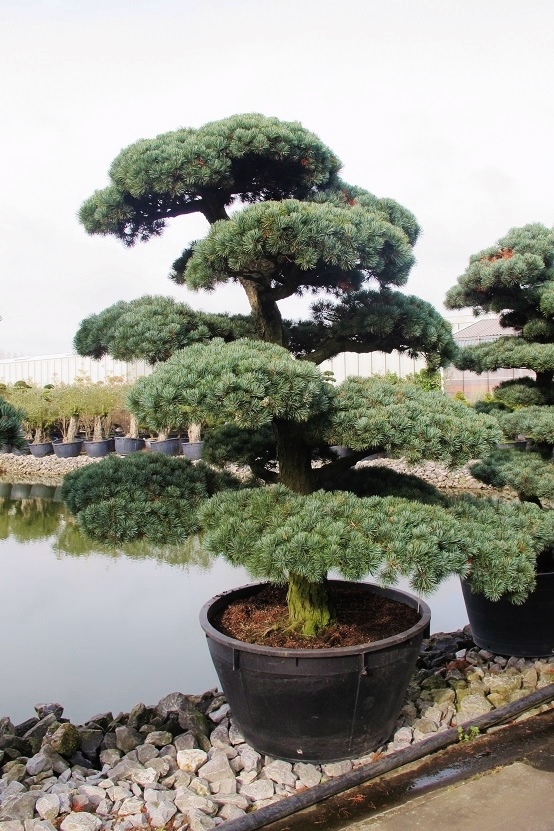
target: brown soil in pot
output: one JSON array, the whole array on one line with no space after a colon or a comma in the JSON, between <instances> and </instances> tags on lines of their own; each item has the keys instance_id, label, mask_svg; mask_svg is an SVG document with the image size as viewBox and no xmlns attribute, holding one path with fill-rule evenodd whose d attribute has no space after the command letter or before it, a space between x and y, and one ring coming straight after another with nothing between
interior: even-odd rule
<instances>
[{"instance_id":1,"label":"brown soil in pot","mask_svg":"<svg viewBox=\"0 0 554 831\"><path fill-rule=\"evenodd\" d=\"M235 600L211 621L213 626L226 635L241 641L267 646L294 649L343 647L369 643L399 634L409 629L419 621L421 616L416 610L396 601L368 592L362 584L330 587L330 594L339 622L327 628L317 637L307 638L293 631L287 631L288 619L286 600L286 587L268 585L252 596Z\"/></svg>"}]
</instances>

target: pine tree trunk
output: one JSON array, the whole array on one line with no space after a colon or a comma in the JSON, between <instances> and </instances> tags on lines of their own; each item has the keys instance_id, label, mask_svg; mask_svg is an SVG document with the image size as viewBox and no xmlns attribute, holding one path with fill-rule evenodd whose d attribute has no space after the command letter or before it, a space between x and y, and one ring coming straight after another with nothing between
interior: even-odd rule
<instances>
[{"instance_id":1,"label":"pine tree trunk","mask_svg":"<svg viewBox=\"0 0 554 831\"><path fill-rule=\"evenodd\" d=\"M131 413L130 418L129 433L128 431L127 437L132 438L138 438L138 425L136 417Z\"/></svg>"},{"instance_id":2,"label":"pine tree trunk","mask_svg":"<svg viewBox=\"0 0 554 831\"><path fill-rule=\"evenodd\" d=\"M325 581L315 583L300 575L291 572L289 576L289 583L287 595L287 600L290 623L306 637L313 637L320 631L335 621L335 613L331 606Z\"/></svg>"},{"instance_id":3,"label":"pine tree trunk","mask_svg":"<svg viewBox=\"0 0 554 831\"><path fill-rule=\"evenodd\" d=\"M277 446L277 457L279 465L279 476L280 482L294 492L302 494L311 494L314 489L314 478L311 465L312 450L305 441L301 425L289 421L275 419L274 424Z\"/></svg>"},{"instance_id":4,"label":"pine tree trunk","mask_svg":"<svg viewBox=\"0 0 554 831\"><path fill-rule=\"evenodd\" d=\"M98 441L102 440L103 436L102 431L102 416L94 416L94 424L92 440L94 441Z\"/></svg>"},{"instance_id":5,"label":"pine tree trunk","mask_svg":"<svg viewBox=\"0 0 554 831\"><path fill-rule=\"evenodd\" d=\"M277 304L258 284L242 277L240 281L246 293L251 309L252 317L260 339L266 342L270 342L279 345L283 345L283 330L281 313Z\"/></svg>"},{"instance_id":6,"label":"pine tree trunk","mask_svg":"<svg viewBox=\"0 0 554 831\"><path fill-rule=\"evenodd\" d=\"M202 425L198 423L189 423L187 430L189 442L201 442L201 433Z\"/></svg>"},{"instance_id":7,"label":"pine tree trunk","mask_svg":"<svg viewBox=\"0 0 554 831\"><path fill-rule=\"evenodd\" d=\"M551 371L545 371L541 372L536 372L536 382L537 386L544 395L548 402L552 403L554 396L554 392L552 388L554 373Z\"/></svg>"},{"instance_id":8,"label":"pine tree trunk","mask_svg":"<svg viewBox=\"0 0 554 831\"><path fill-rule=\"evenodd\" d=\"M71 442L75 441L78 425L77 416L72 415L69 421L67 436L67 441Z\"/></svg>"}]
</instances>

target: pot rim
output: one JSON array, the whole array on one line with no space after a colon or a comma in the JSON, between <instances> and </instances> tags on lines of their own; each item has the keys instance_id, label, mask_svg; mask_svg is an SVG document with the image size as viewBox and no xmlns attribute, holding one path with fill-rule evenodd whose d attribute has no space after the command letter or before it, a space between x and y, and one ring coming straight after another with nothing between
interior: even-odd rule
<instances>
[{"instance_id":1,"label":"pot rim","mask_svg":"<svg viewBox=\"0 0 554 831\"><path fill-rule=\"evenodd\" d=\"M412 627L396 635L379 640L345 647L335 647L311 649L294 649L259 645L246 642L227 636L214 627L209 619L209 613L214 605L223 606L227 598L238 593L247 595L257 588L268 585L270 581L248 584L225 591L213 597L204 604L200 611L200 624L207 637L226 646L242 651L285 658L295 657L305 659L310 658L317 659L335 656L346 656L374 652L400 644L419 634L429 626L431 617L431 609L422 599L403 590L379 586L378 584L361 581L333 580L328 583L370 587L374 594L387 595L392 599L416 609L421 615L420 620Z\"/></svg>"}]
</instances>

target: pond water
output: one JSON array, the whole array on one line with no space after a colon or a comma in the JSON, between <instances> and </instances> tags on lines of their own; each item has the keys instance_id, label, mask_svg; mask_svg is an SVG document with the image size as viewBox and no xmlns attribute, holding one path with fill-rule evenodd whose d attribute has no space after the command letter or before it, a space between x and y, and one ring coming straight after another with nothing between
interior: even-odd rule
<instances>
[{"instance_id":1,"label":"pond water","mask_svg":"<svg viewBox=\"0 0 554 831\"><path fill-rule=\"evenodd\" d=\"M205 554L194 537L185 546L156 548L142 543L116 549L92 543L78 532L53 489L42 486L0 486L0 610L1 651L0 668L0 716L9 715L16 724L34 715L34 703L56 701L64 706L64 715L79 724L97 713L127 711L136 703L153 704L169 692L199 693L219 685L198 620L199 611L204 602L219 592L250 582L246 572ZM427 600L432 610L431 631L452 631L468 623L458 579L451 579Z\"/></svg>"}]
</instances>

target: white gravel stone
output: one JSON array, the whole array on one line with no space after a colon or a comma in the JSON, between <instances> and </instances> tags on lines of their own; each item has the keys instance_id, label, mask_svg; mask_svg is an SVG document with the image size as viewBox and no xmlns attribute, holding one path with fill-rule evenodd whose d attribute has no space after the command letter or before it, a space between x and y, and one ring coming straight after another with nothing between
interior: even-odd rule
<instances>
[{"instance_id":1,"label":"white gravel stone","mask_svg":"<svg viewBox=\"0 0 554 831\"><path fill-rule=\"evenodd\" d=\"M146 813L151 824L155 828L163 828L173 817L177 812L176 806L171 802L165 800L157 801L152 801L146 802Z\"/></svg>"},{"instance_id":2,"label":"white gravel stone","mask_svg":"<svg viewBox=\"0 0 554 831\"><path fill-rule=\"evenodd\" d=\"M139 813L142 809L144 805L144 799L134 796L124 800L121 805L117 812L119 816L125 816L134 814Z\"/></svg>"},{"instance_id":3,"label":"white gravel stone","mask_svg":"<svg viewBox=\"0 0 554 831\"><path fill-rule=\"evenodd\" d=\"M58 795L54 793L48 793L38 799L35 806L36 811L42 819L52 822L59 815L60 809L60 799ZM101 795L105 795L103 791Z\"/></svg>"},{"instance_id":4,"label":"white gravel stone","mask_svg":"<svg viewBox=\"0 0 554 831\"><path fill-rule=\"evenodd\" d=\"M196 773L199 768L206 763L208 757L205 751L198 749L192 749L188 750L181 750L177 752L177 762L179 769L191 774Z\"/></svg>"},{"instance_id":5,"label":"white gravel stone","mask_svg":"<svg viewBox=\"0 0 554 831\"><path fill-rule=\"evenodd\" d=\"M102 825L102 820L97 816L91 813L85 812L72 812L64 818L60 826L61 831L99 831Z\"/></svg>"},{"instance_id":6,"label":"white gravel stone","mask_svg":"<svg viewBox=\"0 0 554 831\"><path fill-rule=\"evenodd\" d=\"M277 784L288 785L294 788L296 781L296 777L293 772L291 763L280 760L276 760L264 768L264 776L272 780Z\"/></svg>"},{"instance_id":7,"label":"white gravel stone","mask_svg":"<svg viewBox=\"0 0 554 831\"><path fill-rule=\"evenodd\" d=\"M274 783L270 780L256 780L249 784L243 785L239 788L239 793L255 802L267 799L274 795Z\"/></svg>"},{"instance_id":8,"label":"white gravel stone","mask_svg":"<svg viewBox=\"0 0 554 831\"><path fill-rule=\"evenodd\" d=\"M331 763L322 765L322 770L324 774L330 778L334 778L345 774L351 771L353 767L351 760L345 760L339 762Z\"/></svg>"},{"instance_id":9,"label":"white gravel stone","mask_svg":"<svg viewBox=\"0 0 554 831\"><path fill-rule=\"evenodd\" d=\"M293 771L297 776L299 781L303 787L312 787L320 783L322 774L320 770L314 765L310 763L294 763Z\"/></svg>"},{"instance_id":10,"label":"white gravel stone","mask_svg":"<svg viewBox=\"0 0 554 831\"><path fill-rule=\"evenodd\" d=\"M216 750L212 758L198 770L198 776L207 780L211 783L235 777L224 750Z\"/></svg>"}]
</instances>

